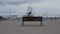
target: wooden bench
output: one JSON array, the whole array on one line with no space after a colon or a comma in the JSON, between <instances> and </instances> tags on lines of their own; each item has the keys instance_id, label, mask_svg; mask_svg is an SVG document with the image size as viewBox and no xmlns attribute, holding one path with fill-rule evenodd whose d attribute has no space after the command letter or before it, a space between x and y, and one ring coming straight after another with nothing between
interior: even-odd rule
<instances>
[{"instance_id":1,"label":"wooden bench","mask_svg":"<svg viewBox=\"0 0 60 34\"><path fill-rule=\"evenodd\" d=\"M42 17L23 17L22 20L22 26L24 26L24 21L40 21L41 23L41 27L43 25L42 21Z\"/></svg>"}]
</instances>

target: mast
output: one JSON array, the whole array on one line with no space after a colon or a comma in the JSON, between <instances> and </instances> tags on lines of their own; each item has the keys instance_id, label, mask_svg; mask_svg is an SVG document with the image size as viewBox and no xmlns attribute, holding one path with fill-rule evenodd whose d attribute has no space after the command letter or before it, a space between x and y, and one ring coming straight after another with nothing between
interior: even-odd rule
<instances>
[{"instance_id":1,"label":"mast","mask_svg":"<svg viewBox=\"0 0 60 34\"><path fill-rule=\"evenodd\" d=\"M11 15L11 8L10 10L10 17Z\"/></svg>"}]
</instances>

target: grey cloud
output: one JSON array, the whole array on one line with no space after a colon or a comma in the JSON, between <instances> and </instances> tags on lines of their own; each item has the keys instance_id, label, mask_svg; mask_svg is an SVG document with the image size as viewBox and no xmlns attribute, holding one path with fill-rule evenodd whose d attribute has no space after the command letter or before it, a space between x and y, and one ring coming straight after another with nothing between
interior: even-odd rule
<instances>
[{"instance_id":1,"label":"grey cloud","mask_svg":"<svg viewBox=\"0 0 60 34\"><path fill-rule=\"evenodd\" d=\"M13 5L17 5L27 3L39 2L43 0L0 0L0 5L7 5L8 4Z\"/></svg>"}]
</instances>

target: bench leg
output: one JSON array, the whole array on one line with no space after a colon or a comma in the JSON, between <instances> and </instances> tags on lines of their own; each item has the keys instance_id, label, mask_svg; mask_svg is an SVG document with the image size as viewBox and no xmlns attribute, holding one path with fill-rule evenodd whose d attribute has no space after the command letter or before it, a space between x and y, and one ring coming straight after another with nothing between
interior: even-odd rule
<instances>
[{"instance_id":1,"label":"bench leg","mask_svg":"<svg viewBox=\"0 0 60 34\"><path fill-rule=\"evenodd\" d=\"M22 26L24 26L24 20L22 23Z\"/></svg>"},{"instance_id":2,"label":"bench leg","mask_svg":"<svg viewBox=\"0 0 60 34\"><path fill-rule=\"evenodd\" d=\"M43 26L42 20L41 22L41 26Z\"/></svg>"}]
</instances>

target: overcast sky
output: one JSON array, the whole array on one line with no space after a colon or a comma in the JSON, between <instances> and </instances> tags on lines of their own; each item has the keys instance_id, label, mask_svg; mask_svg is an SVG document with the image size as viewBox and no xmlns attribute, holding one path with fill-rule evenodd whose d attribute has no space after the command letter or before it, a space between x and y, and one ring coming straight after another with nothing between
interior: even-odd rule
<instances>
[{"instance_id":1,"label":"overcast sky","mask_svg":"<svg viewBox=\"0 0 60 34\"><path fill-rule=\"evenodd\" d=\"M56 16L54 15L60 16L60 0L0 0L0 15L9 15L11 10L11 14L16 14L21 16L26 14L26 13L28 9L28 5L32 7L33 9L33 15L38 16L44 15L42 16L46 15L45 16L47 15L52 16Z\"/></svg>"}]
</instances>

